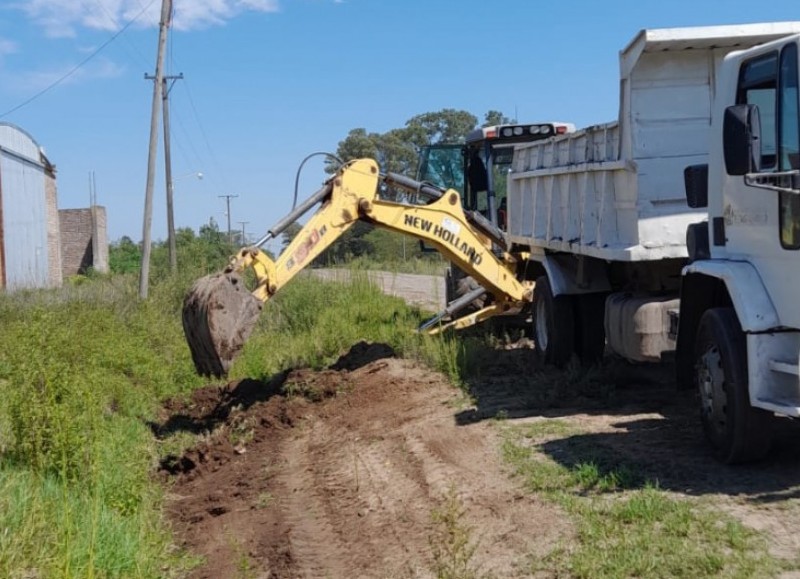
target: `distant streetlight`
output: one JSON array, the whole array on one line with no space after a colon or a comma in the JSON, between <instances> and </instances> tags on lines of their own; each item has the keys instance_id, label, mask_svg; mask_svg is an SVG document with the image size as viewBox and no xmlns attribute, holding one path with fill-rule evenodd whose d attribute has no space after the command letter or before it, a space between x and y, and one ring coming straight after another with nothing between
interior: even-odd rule
<instances>
[{"instance_id":1,"label":"distant streetlight","mask_svg":"<svg viewBox=\"0 0 800 579\"><path fill-rule=\"evenodd\" d=\"M170 267L173 273L177 271L177 253L174 220L172 211L168 211L168 248ZM199 180L203 180L203 172L195 171L177 177L170 180L169 185L169 193L168 198L171 202L173 198L174 188L174 182L187 178L194 177Z\"/></svg>"}]
</instances>

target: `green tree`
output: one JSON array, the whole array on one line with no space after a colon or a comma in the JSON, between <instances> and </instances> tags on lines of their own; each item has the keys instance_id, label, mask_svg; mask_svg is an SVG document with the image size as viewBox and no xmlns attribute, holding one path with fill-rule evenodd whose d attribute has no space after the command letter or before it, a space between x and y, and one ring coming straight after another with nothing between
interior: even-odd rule
<instances>
[{"instance_id":1,"label":"green tree","mask_svg":"<svg viewBox=\"0 0 800 579\"><path fill-rule=\"evenodd\" d=\"M427 145L441 143L462 143L466 135L478 125L478 118L468 111L453 109L443 109L436 112L423 113L410 118L403 127L392 129L384 133L368 132L366 128L353 128L337 146L337 156L344 162L359 158L372 158L377 161L382 172L394 172L409 176L415 175L420 152ZM391 262L393 257L401 260L405 250L405 256L410 257L409 244L396 235L373 232L373 227L367 224L359 223L349 230L328 249L316 262L324 264L340 263L352 257L373 256L385 262ZM398 191L384 190L380 194L387 199L400 200L405 198ZM499 111L488 111L485 116L485 120L508 120ZM328 163L326 170L332 173L337 169L334 163Z\"/></svg>"},{"instance_id":2,"label":"green tree","mask_svg":"<svg viewBox=\"0 0 800 579\"><path fill-rule=\"evenodd\" d=\"M138 272L141 266L141 248L136 244L127 236L123 236L120 240L115 243L111 243L109 247L109 266L111 273L120 274Z\"/></svg>"},{"instance_id":3,"label":"green tree","mask_svg":"<svg viewBox=\"0 0 800 579\"><path fill-rule=\"evenodd\" d=\"M505 116L502 112L494 110L490 110L485 114L483 126L484 127L515 123L517 121L515 119Z\"/></svg>"},{"instance_id":4,"label":"green tree","mask_svg":"<svg viewBox=\"0 0 800 579\"><path fill-rule=\"evenodd\" d=\"M285 250L288 246L301 231L302 227L299 223L296 222L289 225L281 234L281 251Z\"/></svg>"},{"instance_id":5,"label":"green tree","mask_svg":"<svg viewBox=\"0 0 800 579\"><path fill-rule=\"evenodd\" d=\"M405 124L408 129L422 129L422 133L427 139L426 143L415 142L416 147L438 143L456 143L463 142L466 134L476 127L478 119L472 114L466 111L453 109L444 109L437 112L424 113L413 117ZM420 133L416 132L415 137L419 138Z\"/></svg>"},{"instance_id":6,"label":"green tree","mask_svg":"<svg viewBox=\"0 0 800 579\"><path fill-rule=\"evenodd\" d=\"M227 235L220 231L219 227L215 219L211 217L208 224L200 225L199 232L199 238L207 243L218 244L227 241Z\"/></svg>"}]
</instances>

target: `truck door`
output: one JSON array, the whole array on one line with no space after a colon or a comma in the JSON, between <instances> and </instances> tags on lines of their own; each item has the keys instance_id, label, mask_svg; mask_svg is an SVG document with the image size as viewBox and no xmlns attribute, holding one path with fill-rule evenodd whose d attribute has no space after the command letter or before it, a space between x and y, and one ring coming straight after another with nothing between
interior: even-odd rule
<instances>
[{"instance_id":1,"label":"truck door","mask_svg":"<svg viewBox=\"0 0 800 579\"><path fill-rule=\"evenodd\" d=\"M743 177L728 177L725 180L721 221L725 227L714 226L713 246L723 246L728 258L750 261L756 266L784 326L800 328L800 308L797 308L797 289L791 281L797 277L789 274L800 270L800 196L789 192L778 192L749 185ZM796 36L792 41L754 50L754 55L743 62L740 67L736 91L736 104L754 104L758 106L761 130L760 173L766 175L800 169L800 123L798 93L798 41Z\"/></svg>"}]
</instances>

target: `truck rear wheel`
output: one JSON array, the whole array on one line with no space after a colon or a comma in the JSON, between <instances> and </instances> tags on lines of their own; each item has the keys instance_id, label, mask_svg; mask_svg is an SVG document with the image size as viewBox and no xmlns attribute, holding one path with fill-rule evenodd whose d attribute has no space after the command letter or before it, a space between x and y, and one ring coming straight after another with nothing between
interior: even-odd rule
<instances>
[{"instance_id":1,"label":"truck rear wheel","mask_svg":"<svg viewBox=\"0 0 800 579\"><path fill-rule=\"evenodd\" d=\"M704 313L700 320L695 347L695 360L694 375L701 402L701 419L705 435L711 443L718 458L729 465L759 459L767 453L771 444L771 416L766 411L751 407L749 395L746 338L734 310L728 307L710 309Z\"/></svg>"},{"instance_id":2,"label":"truck rear wheel","mask_svg":"<svg viewBox=\"0 0 800 579\"><path fill-rule=\"evenodd\" d=\"M568 363L574 350L574 304L571 296L554 296L547 276L541 276L536 280L533 303L533 328L535 349L545 362L560 367Z\"/></svg>"}]
</instances>

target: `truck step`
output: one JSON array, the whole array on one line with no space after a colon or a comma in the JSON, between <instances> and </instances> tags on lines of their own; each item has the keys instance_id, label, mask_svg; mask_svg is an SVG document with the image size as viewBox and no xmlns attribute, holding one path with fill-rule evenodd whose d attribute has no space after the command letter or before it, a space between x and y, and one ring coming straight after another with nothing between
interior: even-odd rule
<instances>
[{"instance_id":1,"label":"truck step","mask_svg":"<svg viewBox=\"0 0 800 579\"><path fill-rule=\"evenodd\" d=\"M769 369L772 371L797 377L800 375L800 368L797 361L790 362L777 360L769 360Z\"/></svg>"}]
</instances>

